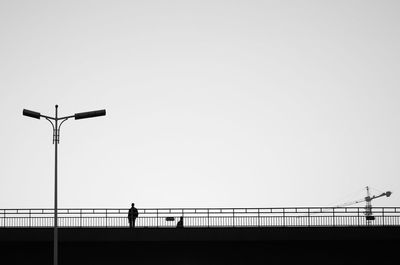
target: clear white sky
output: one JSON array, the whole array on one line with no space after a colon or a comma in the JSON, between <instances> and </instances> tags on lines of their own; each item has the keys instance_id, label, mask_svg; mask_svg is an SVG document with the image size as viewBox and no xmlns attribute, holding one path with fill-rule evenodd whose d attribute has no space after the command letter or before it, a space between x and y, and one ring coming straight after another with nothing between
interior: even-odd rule
<instances>
[{"instance_id":1,"label":"clear white sky","mask_svg":"<svg viewBox=\"0 0 400 265\"><path fill-rule=\"evenodd\" d=\"M369 185L381 191L392 190L393 196L373 201L374 206L400 206L400 1L216 1L13 1L0 0L0 208L53 207L53 185L54 149L50 124L45 120L36 120L21 116L23 107L54 116L54 105L59 104L60 115L106 108L107 117L65 122L62 128L59 155L59 207L128 207L133 200L139 207L241 207L330 206L365 197L364 187Z\"/></svg>"}]
</instances>

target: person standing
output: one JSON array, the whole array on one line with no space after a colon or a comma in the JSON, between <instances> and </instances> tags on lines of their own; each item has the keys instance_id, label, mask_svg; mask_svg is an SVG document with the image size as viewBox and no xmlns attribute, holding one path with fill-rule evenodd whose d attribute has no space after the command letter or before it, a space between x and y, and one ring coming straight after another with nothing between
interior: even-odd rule
<instances>
[{"instance_id":1,"label":"person standing","mask_svg":"<svg viewBox=\"0 0 400 265\"><path fill-rule=\"evenodd\" d=\"M135 227L135 223L136 219L138 216L138 210L133 206L136 204L132 203L131 206L131 207L128 212L128 216L129 226L130 228L134 228Z\"/></svg>"},{"instance_id":2,"label":"person standing","mask_svg":"<svg viewBox=\"0 0 400 265\"><path fill-rule=\"evenodd\" d=\"M183 228L183 217L180 217L180 219L177 224L177 228Z\"/></svg>"}]
</instances>

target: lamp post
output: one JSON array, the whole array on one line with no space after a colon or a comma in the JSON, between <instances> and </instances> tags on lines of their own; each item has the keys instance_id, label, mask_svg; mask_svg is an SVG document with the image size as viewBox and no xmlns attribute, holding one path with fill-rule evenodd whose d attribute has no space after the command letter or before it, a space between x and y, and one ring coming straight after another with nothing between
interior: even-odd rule
<instances>
[{"instance_id":1,"label":"lamp post","mask_svg":"<svg viewBox=\"0 0 400 265\"><path fill-rule=\"evenodd\" d=\"M75 120L95 117L102 116L106 116L106 110L100 110L87 112L77 113L74 115L62 117L58 118L58 105L55 105L55 117L51 117L43 115L38 112L33 111L25 109L23 109L23 115L26 116L37 119L44 118L50 122L52 126L53 130L53 143L55 146L55 171L54 178L55 176L54 185L54 257L54 265L58 264L58 212L58 197L57 193L58 189L57 183L58 173L58 147L60 134L60 130L62 123L71 118L74 118Z\"/></svg>"}]
</instances>

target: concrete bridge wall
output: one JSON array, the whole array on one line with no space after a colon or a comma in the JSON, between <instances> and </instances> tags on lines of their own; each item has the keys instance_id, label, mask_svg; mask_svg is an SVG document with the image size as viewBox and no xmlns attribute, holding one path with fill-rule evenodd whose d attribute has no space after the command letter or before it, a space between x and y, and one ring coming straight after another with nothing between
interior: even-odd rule
<instances>
[{"instance_id":1,"label":"concrete bridge wall","mask_svg":"<svg viewBox=\"0 0 400 265\"><path fill-rule=\"evenodd\" d=\"M93 228L69 228L59 229L59 249L60 265L73 264L183 264L255 264L328 264L375 264L379 263L392 264L400 263L398 252L400 248L400 227L336 227L300 228L276 227L274 228L223 228L207 229L185 228L181 229L167 228L161 229ZM49 228L6 228L0 230L0 259L11 261L3 264L52 264L53 238L53 231Z\"/></svg>"}]
</instances>

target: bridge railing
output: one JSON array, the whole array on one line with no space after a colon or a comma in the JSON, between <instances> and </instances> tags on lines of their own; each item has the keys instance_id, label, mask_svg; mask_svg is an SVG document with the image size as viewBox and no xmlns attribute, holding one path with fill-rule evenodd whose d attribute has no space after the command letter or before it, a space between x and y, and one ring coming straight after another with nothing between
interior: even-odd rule
<instances>
[{"instance_id":1,"label":"bridge railing","mask_svg":"<svg viewBox=\"0 0 400 265\"><path fill-rule=\"evenodd\" d=\"M184 221L184 227L308 227L314 227L331 226L335 227L358 226L400 226L400 207L373 207L370 212L366 212L366 208L352 207L337 208L333 207L295 207L291 208L186 208L180 209L176 208L166 209L138 209L140 215L136 220L136 227L147 227L151 228L164 227L175 227L181 216ZM128 227L128 209L109 209L98 208L94 209L58 209L58 227ZM54 219L54 209L0 209L0 227L52 227Z\"/></svg>"}]
</instances>

